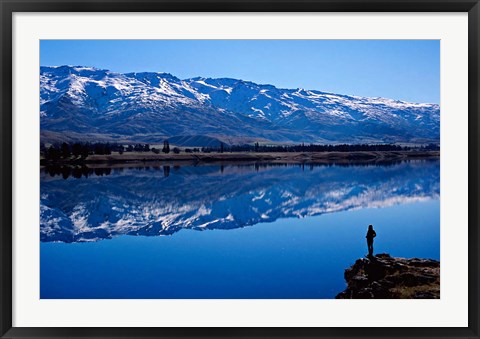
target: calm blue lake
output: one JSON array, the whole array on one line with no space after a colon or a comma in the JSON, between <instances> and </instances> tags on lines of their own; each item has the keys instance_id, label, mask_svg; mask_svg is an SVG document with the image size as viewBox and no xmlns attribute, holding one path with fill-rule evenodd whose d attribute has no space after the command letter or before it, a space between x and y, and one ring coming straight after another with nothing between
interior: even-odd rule
<instances>
[{"instance_id":1,"label":"calm blue lake","mask_svg":"<svg viewBox=\"0 0 480 339\"><path fill-rule=\"evenodd\" d=\"M394 256L440 259L440 176L438 160L417 160L383 165L276 165L216 164L199 166L158 164L154 166L132 168L64 169L41 169L40 260L40 298L333 298L346 287L343 275L345 269L367 253L365 235L369 224L373 224L377 234L374 245L375 253L387 252Z\"/></svg>"}]
</instances>

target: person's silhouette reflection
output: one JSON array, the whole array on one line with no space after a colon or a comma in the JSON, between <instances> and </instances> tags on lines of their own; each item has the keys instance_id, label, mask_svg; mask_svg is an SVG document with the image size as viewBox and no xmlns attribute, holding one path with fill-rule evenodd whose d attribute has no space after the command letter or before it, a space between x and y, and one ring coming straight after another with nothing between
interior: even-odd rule
<instances>
[{"instance_id":1,"label":"person's silhouette reflection","mask_svg":"<svg viewBox=\"0 0 480 339\"><path fill-rule=\"evenodd\" d=\"M368 251L368 256L373 256L373 240L376 236L376 232L373 230L373 226L369 224L368 229L368 230L366 235Z\"/></svg>"}]
</instances>

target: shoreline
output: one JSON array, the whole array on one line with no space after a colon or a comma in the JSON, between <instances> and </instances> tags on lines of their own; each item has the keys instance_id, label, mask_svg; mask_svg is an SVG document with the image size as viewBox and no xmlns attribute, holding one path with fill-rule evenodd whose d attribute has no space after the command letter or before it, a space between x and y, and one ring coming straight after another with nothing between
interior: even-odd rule
<instances>
[{"instance_id":1,"label":"shoreline","mask_svg":"<svg viewBox=\"0 0 480 339\"><path fill-rule=\"evenodd\" d=\"M233 162L293 163L292 164L312 163L325 164L342 164L361 163L365 164L420 159L435 159L440 157L440 151L359 151L357 152L314 152L256 153L252 152L236 153L188 153L176 154L130 153L103 155L90 155L85 159L78 158L62 159L55 161L40 160L40 166L51 165L76 165L99 164L120 164L154 162L161 162L165 161L172 162L212 163Z\"/></svg>"},{"instance_id":2,"label":"shoreline","mask_svg":"<svg viewBox=\"0 0 480 339\"><path fill-rule=\"evenodd\" d=\"M417 258L407 258L393 257L386 253L382 253L376 255L358 259L353 265L345 270L344 275L348 288L336 295L336 299L440 299L440 263L438 260Z\"/></svg>"}]
</instances>

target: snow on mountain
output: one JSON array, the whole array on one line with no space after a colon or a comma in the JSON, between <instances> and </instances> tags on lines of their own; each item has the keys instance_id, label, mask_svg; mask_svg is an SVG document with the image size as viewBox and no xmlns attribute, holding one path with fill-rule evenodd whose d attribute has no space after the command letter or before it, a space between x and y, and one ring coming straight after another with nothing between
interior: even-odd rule
<instances>
[{"instance_id":1,"label":"snow on mountain","mask_svg":"<svg viewBox=\"0 0 480 339\"><path fill-rule=\"evenodd\" d=\"M87 133L138 141L156 141L171 137L197 136L201 135L223 139L234 138L239 141L243 138L287 142L439 142L440 109L437 104L412 103L382 98L369 98L328 93L315 90L297 89L281 89L271 85L262 85L247 81L228 78L213 79L200 77L182 80L168 73L157 73L149 72L121 74L91 67L75 66L40 67L40 109L42 137L46 137L51 132L67 136Z\"/></svg>"}]
</instances>

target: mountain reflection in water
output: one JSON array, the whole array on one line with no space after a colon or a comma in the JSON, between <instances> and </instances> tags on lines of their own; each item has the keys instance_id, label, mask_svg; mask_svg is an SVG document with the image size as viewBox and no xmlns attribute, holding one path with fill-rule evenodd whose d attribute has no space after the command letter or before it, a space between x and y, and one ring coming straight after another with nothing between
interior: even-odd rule
<instances>
[{"instance_id":1,"label":"mountain reflection in water","mask_svg":"<svg viewBox=\"0 0 480 339\"><path fill-rule=\"evenodd\" d=\"M47 167L41 171L41 193L40 222L41 242L73 242L96 241L126 234L150 236L170 235L184 228L200 230L215 229L233 229L277 220L283 218L302 218L341 211L371 207L382 207L411 202L438 199L440 192L439 160L413 160L409 161L375 165L261 164L242 165L238 164L173 166L166 164L153 166L96 168L80 167Z\"/></svg>"}]
</instances>

